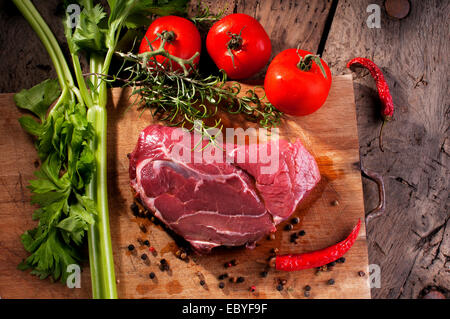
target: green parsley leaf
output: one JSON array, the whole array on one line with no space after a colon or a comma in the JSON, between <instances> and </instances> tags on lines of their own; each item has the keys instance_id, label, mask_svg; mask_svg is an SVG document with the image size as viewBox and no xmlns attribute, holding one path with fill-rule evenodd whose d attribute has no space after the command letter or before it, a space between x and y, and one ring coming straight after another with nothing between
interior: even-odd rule
<instances>
[{"instance_id":1,"label":"green parsley leaf","mask_svg":"<svg viewBox=\"0 0 450 319\"><path fill-rule=\"evenodd\" d=\"M53 102L57 99L61 92L59 86L58 81L54 79L48 79L27 90L25 89L14 95L14 100L16 104L19 108L25 109L30 111L40 118L44 122L46 115L48 109Z\"/></svg>"}]
</instances>

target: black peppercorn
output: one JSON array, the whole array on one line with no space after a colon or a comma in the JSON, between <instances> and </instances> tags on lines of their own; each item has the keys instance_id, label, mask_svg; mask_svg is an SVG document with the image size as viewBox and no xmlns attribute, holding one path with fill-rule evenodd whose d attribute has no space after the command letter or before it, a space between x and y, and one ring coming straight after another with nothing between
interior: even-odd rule
<instances>
[{"instance_id":1,"label":"black peppercorn","mask_svg":"<svg viewBox=\"0 0 450 319\"><path fill-rule=\"evenodd\" d=\"M307 233L303 230L302 230L298 232L298 233L299 236L303 236Z\"/></svg>"},{"instance_id":2,"label":"black peppercorn","mask_svg":"<svg viewBox=\"0 0 450 319\"><path fill-rule=\"evenodd\" d=\"M135 247L133 246L135 245L130 244L128 247L129 252L130 251L133 251Z\"/></svg>"},{"instance_id":3,"label":"black peppercorn","mask_svg":"<svg viewBox=\"0 0 450 319\"><path fill-rule=\"evenodd\" d=\"M238 277L237 279L237 283L241 283L245 281L245 278L243 277Z\"/></svg>"},{"instance_id":4,"label":"black peppercorn","mask_svg":"<svg viewBox=\"0 0 450 319\"><path fill-rule=\"evenodd\" d=\"M284 230L289 231L293 229L293 225L291 224L287 224L286 226L285 224Z\"/></svg>"},{"instance_id":5,"label":"black peppercorn","mask_svg":"<svg viewBox=\"0 0 450 319\"><path fill-rule=\"evenodd\" d=\"M200 284L201 286L205 285L205 281L204 280L200 280Z\"/></svg>"},{"instance_id":6,"label":"black peppercorn","mask_svg":"<svg viewBox=\"0 0 450 319\"><path fill-rule=\"evenodd\" d=\"M139 214L139 208L136 203L133 202L130 206L130 208L134 216L138 216Z\"/></svg>"},{"instance_id":7,"label":"black peppercorn","mask_svg":"<svg viewBox=\"0 0 450 319\"><path fill-rule=\"evenodd\" d=\"M265 278L266 276L267 278L268 272L266 271L262 271L261 273L261 277Z\"/></svg>"},{"instance_id":8,"label":"black peppercorn","mask_svg":"<svg viewBox=\"0 0 450 319\"><path fill-rule=\"evenodd\" d=\"M141 255L141 259L144 260L148 259L147 258L147 256L145 253Z\"/></svg>"},{"instance_id":9,"label":"black peppercorn","mask_svg":"<svg viewBox=\"0 0 450 319\"><path fill-rule=\"evenodd\" d=\"M144 245L149 246L150 244L148 240L145 240L143 243Z\"/></svg>"},{"instance_id":10,"label":"black peppercorn","mask_svg":"<svg viewBox=\"0 0 450 319\"><path fill-rule=\"evenodd\" d=\"M305 297L310 297L310 291L305 291L304 294Z\"/></svg>"},{"instance_id":11,"label":"black peppercorn","mask_svg":"<svg viewBox=\"0 0 450 319\"><path fill-rule=\"evenodd\" d=\"M331 266L332 267L336 265L336 262L332 261L334 262L330 262L327 266Z\"/></svg>"},{"instance_id":12,"label":"black peppercorn","mask_svg":"<svg viewBox=\"0 0 450 319\"><path fill-rule=\"evenodd\" d=\"M226 285L222 282L220 282L218 286L219 286L220 289L223 289L225 286Z\"/></svg>"},{"instance_id":13,"label":"black peppercorn","mask_svg":"<svg viewBox=\"0 0 450 319\"><path fill-rule=\"evenodd\" d=\"M337 261L337 262L342 263L344 263L346 259L344 258L346 257L340 257Z\"/></svg>"},{"instance_id":14,"label":"black peppercorn","mask_svg":"<svg viewBox=\"0 0 450 319\"><path fill-rule=\"evenodd\" d=\"M149 275L150 279L154 279L155 277L155 273L153 272L152 271Z\"/></svg>"},{"instance_id":15,"label":"black peppercorn","mask_svg":"<svg viewBox=\"0 0 450 319\"><path fill-rule=\"evenodd\" d=\"M161 259L160 262L163 266L164 265L168 263L167 262L165 259Z\"/></svg>"},{"instance_id":16,"label":"black peppercorn","mask_svg":"<svg viewBox=\"0 0 450 319\"><path fill-rule=\"evenodd\" d=\"M293 219L292 217L291 223L294 224L298 224L300 220L298 217L294 217Z\"/></svg>"},{"instance_id":17,"label":"black peppercorn","mask_svg":"<svg viewBox=\"0 0 450 319\"><path fill-rule=\"evenodd\" d=\"M364 277L365 276L365 272L363 271L359 271L358 274L360 277Z\"/></svg>"},{"instance_id":18,"label":"black peppercorn","mask_svg":"<svg viewBox=\"0 0 450 319\"><path fill-rule=\"evenodd\" d=\"M228 277L228 274L226 273L219 275L218 279L221 280L222 280Z\"/></svg>"},{"instance_id":19,"label":"black peppercorn","mask_svg":"<svg viewBox=\"0 0 450 319\"><path fill-rule=\"evenodd\" d=\"M282 291L284 289L283 285L279 284L278 284L276 288L278 291Z\"/></svg>"},{"instance_id":20,"label":"black peppercorn","mask_svg":"<svg viewBox=\"0 0 450 319\"><path fill-rule=\"evenodd\" d=\"M304 287L305 291L310 291L311 289L312 288L308 285L307 285Z\"/></svg>"},{"instance_id":21,"label":"black peppercorn","mask_svg":"<svg viewBox=\"0 0 450 319\"><path fill-rule=\"evenodd\" d=\"M335 284L335 280L333 279L329 279L327 283L329 284L327 285L334 285Z\"/></svg>"}]
</instances>

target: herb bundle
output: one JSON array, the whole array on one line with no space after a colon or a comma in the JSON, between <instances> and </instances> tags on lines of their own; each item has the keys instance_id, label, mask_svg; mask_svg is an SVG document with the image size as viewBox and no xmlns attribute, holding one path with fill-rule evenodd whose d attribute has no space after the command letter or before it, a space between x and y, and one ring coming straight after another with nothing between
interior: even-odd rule
<instances>
[{"instance_id":1,"label":"herb bundle","mask_svg":"<svg viewBox=\"0 0 450 319\"><path fill-rule=\"evenodd\" d=\"M243 114L247 120L258 123L261 127L270 129L279 125L282 115L273 105L265 100L265 96L258 96L254 89L248 90L242 95L241 85L237 82L227 83L226 74L202 76L195 68L193 62L196 55L188 59L182 59L172 56L164 49L165 41L163 37L159 48L153 51L140 54L126 53L128 54L118 53L124 59L132 62L130 66L122 68L129 75L127 79L119 79L125 82L125 86L129 86L133 88L132 94L140 96L136 100L140 107L151 110L153 115L170 126L181 126L191 130L195 129L213 144L215 137L207 132L212 128L222 128L221 118L216 116L219 109L230 114ZM182 66L182 70L175 71L170 68L171 63L160 64L154 57L163 54L167 59L175 62ZM117 76L112 79L117 80Z\"/></svg>"}]
</instances>

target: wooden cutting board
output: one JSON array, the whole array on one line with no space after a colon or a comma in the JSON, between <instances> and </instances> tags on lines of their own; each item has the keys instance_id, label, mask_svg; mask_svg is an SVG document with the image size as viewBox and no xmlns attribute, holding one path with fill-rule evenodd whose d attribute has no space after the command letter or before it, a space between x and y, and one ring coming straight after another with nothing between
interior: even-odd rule
<instances>
[{"instance_id":1,"label":"wooden cutting board","mask_svg":"<svg viewBox=\"0 0 450 319\"><path fill-rule=\"evenodd\" d=\"M272 248L278 248L281 253L305 252L327 247L345 238L359 218L364 219L364 212L361 176L358 168L359 150L352 80L351 76L338 76L333 79L331 91L326 103L319 111L309 116L284 120L281 133L289 139L299 138L316 158L323 179L306 201L301 204L293 215L300 217L300 223L291 231L284 231L285 222L279 225L275 240L262 239L256 249L219 249L211 255L205 256L190 255L189 263L176 258L177 245L170 235L147 219L133 217L129 207L132 202L132 196L129 185L127 153L133 150L140 131L153 121L148 111L139 118L139 113L135 108L127 109L130 103L128 90L110 89L108 116L108 185L111 229L119 297L124 298L304 298L304 285L312 286L310 298L370 298L368 275L360 277L357 272L362 271L368 274L368 262L365 227L361 228L357 241L345 257L345 263L336 265L331 271L317 273L314 269L288 273L271 270L266 278L259 276L265 267L257 261L267 259ZM16 269L17 264L27 256L19 240L19 235L36 224L30 219L34 208L29 204L30 193L26 186L39 162L33 144L32 138L22 131L17 120L22 113L14 106L13 94L0 94L1 123L0 146L0 180L2 185L0 192L0 298L90 298L89 268L86 262L82 276L81 288L70 289L61 284L39 279ZM225 289L219 289L217 276L224 273L245 278L244 283L231 283L225 279ZM297 245L289 243L290 233L302 230L306 232ZM156 248L157 256L150 254L147 247L139 244L137 239L148 240ZM161 258L165 258L170 264L171 272L161 272L158 266ZM284 291L276 291L278 279L287 279ZM235 267L225 268L223 263L235 258L238 263ZM126 249L129 244L134 244L137 248L133 254ZM140 257L142 253L147 253L150 262L144 262ZM332 277L336 283L331 286L326 283ZM153 280L149 278L150 271L157 275ZM255 293L248 290L253 284L256 288ZM141 231L142 225L147 229L146 233ZM200 280L207 283L201 287ZM331 204L337 199L338 205Z\"/></svg>"}]
</instances>

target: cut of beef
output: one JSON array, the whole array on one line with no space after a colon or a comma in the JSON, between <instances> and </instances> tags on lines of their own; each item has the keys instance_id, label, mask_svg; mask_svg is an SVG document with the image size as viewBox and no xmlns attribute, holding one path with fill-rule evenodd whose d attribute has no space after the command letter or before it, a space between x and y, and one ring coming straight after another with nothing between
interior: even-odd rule
<instances>
[{"instance_id":1,"label":"cut of beef","mask_svg":"<svg viewBox=\"0 0 450 319\"><path fill-rule=\"evenodd\" d=\"M320 178L318 167L313 157L298 141L292 144L282 139L276 144L256 144L251 147L247 145L221 144L216 148L209 146L208 152L191 151L198 143L193 135L176 128L152 125L142 131L135 149L131 155L129 172L132 186L144 205L172 230L186 239L199 252L208 252L214 247L222 245L229 246L252 245L264 235L276 230L275 226L290 216L301 199L316 185ZM268 164L267 158L261 160L261 153L256 161L251 157L254 151L265 147L265 154L270 154L272 160L275 153L277 161Z\"/></svg>"}]
</instances>

